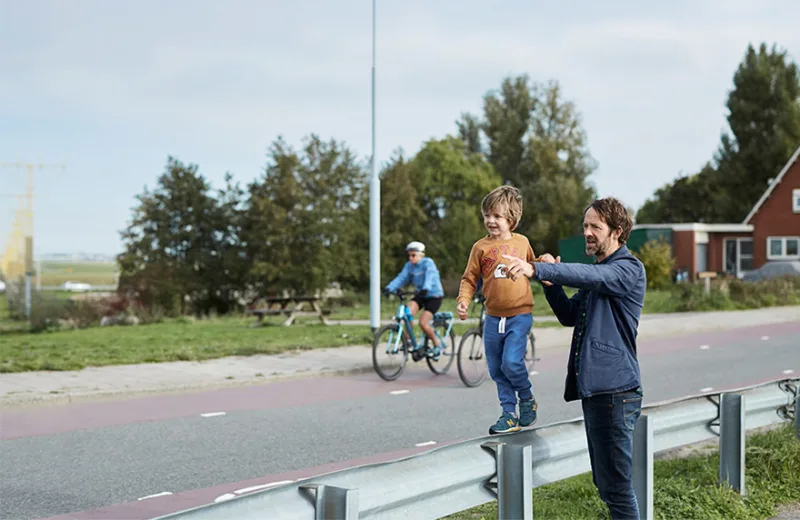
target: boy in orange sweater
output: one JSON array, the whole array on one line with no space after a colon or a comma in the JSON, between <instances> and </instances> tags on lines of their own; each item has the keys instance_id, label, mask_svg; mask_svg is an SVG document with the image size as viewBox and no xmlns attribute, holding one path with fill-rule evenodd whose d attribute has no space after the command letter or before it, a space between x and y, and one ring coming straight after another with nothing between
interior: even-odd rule
<instances>
[{"instance_id":1,"label":"boy in orange sweater","mask_svg":"<svg viewBox=\"0 0 800 520\"><path fill-rule=\"evenodd\" d=\"M461 280L457 303L457 312L461 320L466 320L468 306L475 292L478 280L482 279L485 298L486 312L483 334L484 348L490 376L495 381L503 414L489 430L490 434L513 432L535 423L537 414L537 404L532 392L532 386L524 359L527 347L527 335L533 323L532 311L533 297L529 279L520 276L515 282L507 276L504 255L523 257L530 261L534 261L535 255L526 237L513 232L522 217L522 198L520 192L512 186L501 186L489 193L482 201L482 214L488 235L474 244L464 273ZM517 399L519 399L519 417L517 413Z\"/></svg>"}]
</instances>

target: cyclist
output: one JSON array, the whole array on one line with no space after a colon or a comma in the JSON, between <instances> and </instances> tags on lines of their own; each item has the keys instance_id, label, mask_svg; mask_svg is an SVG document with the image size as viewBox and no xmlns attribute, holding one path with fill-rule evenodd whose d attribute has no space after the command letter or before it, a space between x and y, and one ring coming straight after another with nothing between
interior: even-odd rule
<instances>
[{"instance_id":1,"label":"cyclist","mask_svg":"<svg viewBox=\"0 0 800 520\"><path fill-rule=\"evenodd\" d=\"M444 295L444 291L442 286L438 269L435 263L432 259L425 256L425 245L418 241L412 241L405 247L409 259L401 271L382 291L386 295L394 293L401 288L412 283L417 291L415 296L408 306L412 316L416 316L420 310L424 311L419 319L421 329L430 340L433 346L433 357L438 356L442 346L438 342L432 323L434 315L440 308Z\"/></svg>"}]
</instances>

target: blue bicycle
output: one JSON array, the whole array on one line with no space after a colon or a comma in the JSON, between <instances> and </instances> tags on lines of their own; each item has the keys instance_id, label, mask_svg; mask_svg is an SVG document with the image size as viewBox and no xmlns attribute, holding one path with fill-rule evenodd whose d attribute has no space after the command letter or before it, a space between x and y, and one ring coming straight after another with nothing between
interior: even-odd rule
<instances>
[{"instance_id":1,"label":"blue bicycle","mask_svg":"<svg viewBox=\"0 0 800 520\"><path fill-rule=\"evenodd\" d=\"M404 370L410 353L415 363L425 357L428 366L434 374L443 375L450 369L455 357L455 334L452 328L453 312L438 312L434 314L433 323L434 331L442 346L437 354L429 344L429 338L423 334L419 341L413 331L413 317L406 302L407 298L410 294L400 290L395 292L401 301L394 319L396 323L383 326L376 333L373 343L373 366L378 375L386 381L392 381L398 378Z\"/></svg>"}]
</instances>

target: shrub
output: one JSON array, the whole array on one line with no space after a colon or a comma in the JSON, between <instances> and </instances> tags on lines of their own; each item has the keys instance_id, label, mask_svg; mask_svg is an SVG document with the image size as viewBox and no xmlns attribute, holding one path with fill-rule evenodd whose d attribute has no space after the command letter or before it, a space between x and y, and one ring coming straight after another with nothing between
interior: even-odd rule
<instances>
[{"instance_id":1,"label":"shrub","mask_svg":"<svg viewBox=\"0 0 800 520\"><path fill-rule=\"evenodd\" d=\"M647 289L662 289L669 288L672 284L672 278L675 265L675 261L672 254L672 248L670 244L662 239L657 240L651 240L646 243L636 251L635 255L643 264L645 268L647 277Z\"/></svg>"}]
</instances>

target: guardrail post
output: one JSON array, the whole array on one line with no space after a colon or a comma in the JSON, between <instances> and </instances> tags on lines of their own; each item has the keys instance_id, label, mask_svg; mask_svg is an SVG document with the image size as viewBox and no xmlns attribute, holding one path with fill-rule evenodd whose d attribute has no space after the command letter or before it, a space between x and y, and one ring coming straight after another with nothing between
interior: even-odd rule
<instances>
[{"instance_id":1,"label":"guardrail post","mask_svg":"<svg viewBox=\"0 0 800 520\"><path fill-rule=\"evenodd\" d=\"M532 518L532 449L530 445L520 446L491 441L481 446L495 452L497 482L498 520L528 520Z\"/></svg>"},{"instance_id":2,"label":"guardrail post","mask_svg":"<svg viewBox=\"0 0 800 520\"><path fill-rule=\"evenodd\" d=\"M305 485L301 485L300 489L312 492L315 495L313 501L315 509L315 520L358 520L359 514L357 490L319 484L309 484Z\"/></svg>"},{"instance_id":3,"label":"guardrail post","mask_svg":"<svg viewBox=\"0 0 800 520\"><path fill-rule=\"evenodd\" d=\"M745 452L746 434L744 397L740 394L722 394L720 398L720 455L719 478L720 484L726 483L743 496L746 494L745 485Z\"/></svg>"},{"instance_id":4,"label":"guardrail post","mask_svg":"<svg viewBox=\"0 0 800 520\"><path fill-rule=\"evenodd\" d=\"M797 438L800 439L800 392L795 396L794 413L794 417L795 433Z\"/></svg>"},{"instance_id":5,"label":"guardrail post","mask_svg":"<svg viewBox=\"0 0 800 520\"><path fill-rule=\"evenodd\" d=\"M652 418L646 415L640 415L635 426L633 438L632 477L634 490L638 505L641 520L652 520L654 516L654 502L653 487L654 483L653 434Z\"/></svg>"}]
</instances>

